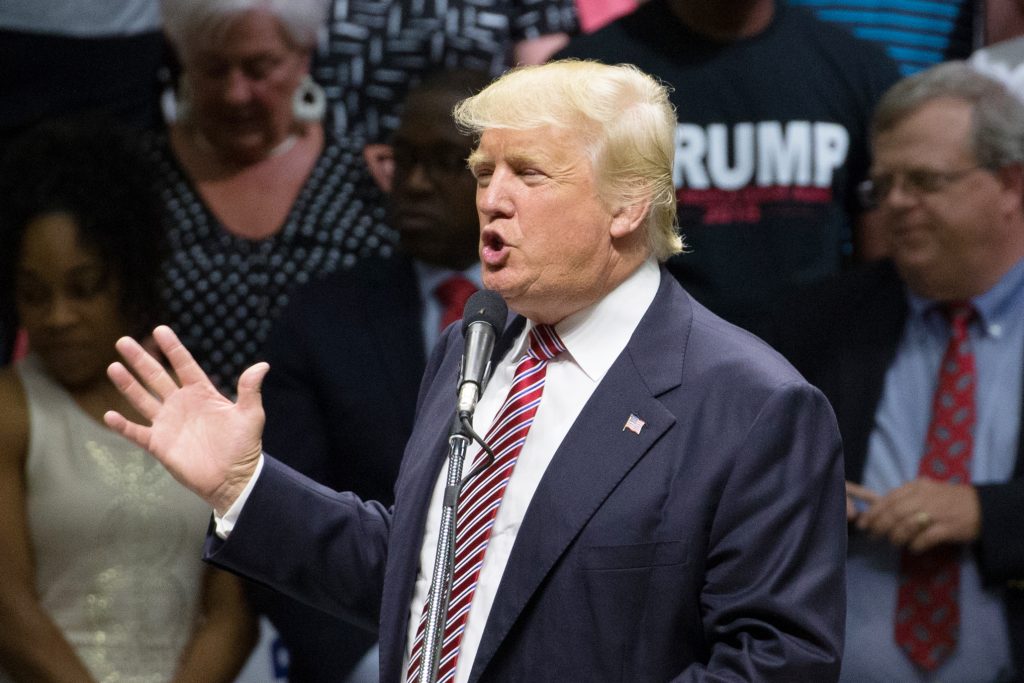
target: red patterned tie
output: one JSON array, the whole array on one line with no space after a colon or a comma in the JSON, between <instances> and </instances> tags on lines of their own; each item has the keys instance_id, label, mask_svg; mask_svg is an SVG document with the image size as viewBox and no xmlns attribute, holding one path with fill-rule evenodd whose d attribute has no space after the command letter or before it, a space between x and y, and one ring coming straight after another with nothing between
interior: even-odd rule
<instances>
[{"instance_id":1,"label":"red patterned tie","mask_svg":"<svg viewBox=\"0 0 1024 683\"><path fill-rule=\"evenodd\" d=\"M459 499L451 596L442 640L437 679L439 683L453 679L464 629L493 524L504 493L541 399L548 361L566 349L552 327L540 324L530 332L530 348L517 365L510 390L485 439L495 453L495 459L486 469L467 483ZM413 682L419 675L419 667L428 609L425 603L411 652L406 681Z\"/></svg>"},{"instance_id":2,"label":"red patterned tie","mask_svg":"<svg viewBox=\"0 0 1024 683\"><path fill-rule=\"evenodd\" d=\"M443 307L440 330L444 330L448 325L462 318L465 305L470 296L477 291L476 285L463 275L452 275L437 286L434 290L434 294Z\"/></svg>"},{"instance_id":3,"label":"red patterned tie","mask_svg":"<svg viewBox=\"0 0 1024 683\"><path fill-rule=\"evenodd\" d=\"M955 648L959 629L959 546L942 546L921 554L901 553L901 581L899 589L895 625L895 641L916 665L930 671L936 669ZM968 326L975 313L970 304L957 302L946 305L946 313L951 325L951 336L940 367L938 385L933 399L932 414L924 454L919 465L919 476L955 484L970 482L969 465L972 452L975 417L974 396L976 379L975 360L968 341Z\"/></svg>"}]
</instances>

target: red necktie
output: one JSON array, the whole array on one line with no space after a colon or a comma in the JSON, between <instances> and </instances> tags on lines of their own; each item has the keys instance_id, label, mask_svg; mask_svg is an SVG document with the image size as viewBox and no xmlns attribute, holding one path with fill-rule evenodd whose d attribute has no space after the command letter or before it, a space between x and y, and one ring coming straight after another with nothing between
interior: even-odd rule
<instances>
[{"instance_id":1,"label":"red necktie","mask_svg":"<svg viewBox=\"0 0 1024 683\"><path fill-rule=\"evenodd\" d=\"M895 641L916 665L930 671L936 669L956 647L959 627L959 546L942 546L921 554L902 553L900 582L895 623ZM973 445L973 429L975 422L975 360L968 341L968 326L975 313L970 303L947 304L946 313L951 325L951 336L941 364L924 454L919 465L919 476L956 484L970 482L969 466Z\"/></svg>"},{"instance_id":2,"label":"red necktie","mask_svg":"<svg viewBox=\"0 0 1024 683\"><path fill-rule=\"evenodd\" d=\"M441 283L434 289L434 293L443 308L440 327L442 331L450 324L462 318L465 305L470 296L477 291L476 285L463 275L452 275Z\"/></svg>"},{"instance_id":3,"label":"red necktie","mask_svg":"<svg viewBox=\"0 0 1024 683\"><path fill-rule=\"evenodd\" d=\"M551 326L541 325L530 331L530 348L517 365L509 392L485 439L495 453L495 459L486 469L467 483L459 498L451 595L439 658L437 681L441 683L453 679L464 629L493 524L504 493L541 399L548 361L566 349ZM425 603L412 649L406 681L413 682L419 675L419 666L428 610Z\"/></svg>"}]
</instances>

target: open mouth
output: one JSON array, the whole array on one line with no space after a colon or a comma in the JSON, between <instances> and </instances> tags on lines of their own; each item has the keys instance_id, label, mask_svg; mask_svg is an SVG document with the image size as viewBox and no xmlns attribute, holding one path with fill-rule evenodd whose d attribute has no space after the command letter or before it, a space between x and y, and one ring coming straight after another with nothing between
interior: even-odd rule
<instances>
[{"instance_id":1,"label":"open mouth","mask_svg":"<svg viewBox=\"0 0 1024 683\"><path fill-rule=\"evenodd\" d=\"M505 245L504 241L498 233L488 230L482 236L482 243L484 247L493 251L501 251Z\"/></svg>"},{"instance_id":2,"label":"open mouth","mask_svg":"<svg viewBox=\"0 0 1024 683\"><path fill-rule=\"evenodd\" d=\"M497 232L492 230L484 230L481 236L481 259L483 263L489 266L501 266L507 257L507 251L505 242Z\"/></svg>"}]
</instances>

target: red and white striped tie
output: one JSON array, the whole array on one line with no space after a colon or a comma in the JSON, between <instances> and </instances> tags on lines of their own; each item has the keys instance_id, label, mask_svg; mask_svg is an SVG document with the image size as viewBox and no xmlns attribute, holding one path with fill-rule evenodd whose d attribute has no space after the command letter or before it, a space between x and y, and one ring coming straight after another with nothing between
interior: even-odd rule
<instances>
[{"instance_id":1,"label":"red and white striped tie","mask_svg":"<svg viewBox=\"0 0 1024 683\"><path fill-rule=\"evenodd\" d=\"M566 349L552 326L540 325L530 331L530 348L517 365L510 390L485 439L495 454L494 461L481 473L468 482L460 495L456 528L455 553L451 594L441 647L437 679L438 683L453 680L463 633L493 524L504 493L541 400L548 361ZM419 675L422 648L429 605L424 604L409 662L407 681L414 682ZM478 461L482 456L482 452L476 456Z\"/></svg>"}]
</instances>

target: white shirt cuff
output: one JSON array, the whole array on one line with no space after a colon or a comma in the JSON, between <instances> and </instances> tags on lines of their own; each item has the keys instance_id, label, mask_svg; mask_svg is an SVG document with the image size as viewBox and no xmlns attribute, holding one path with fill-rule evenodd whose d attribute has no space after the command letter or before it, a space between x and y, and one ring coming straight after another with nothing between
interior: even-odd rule
<instances>
[{"instance_id":1,"label":"white shirt cuff","mask_svg":"<svg viewBox=\"0 0 1024 683\"><path fill-rule=\"evenodd\" d=\"M256 467L252 476L241 493L221 518L214 509L215 533L220 539L226 540L233 528L263 468L264 462L264 456L261 452Z\"/></svg>"}]
</instances>

